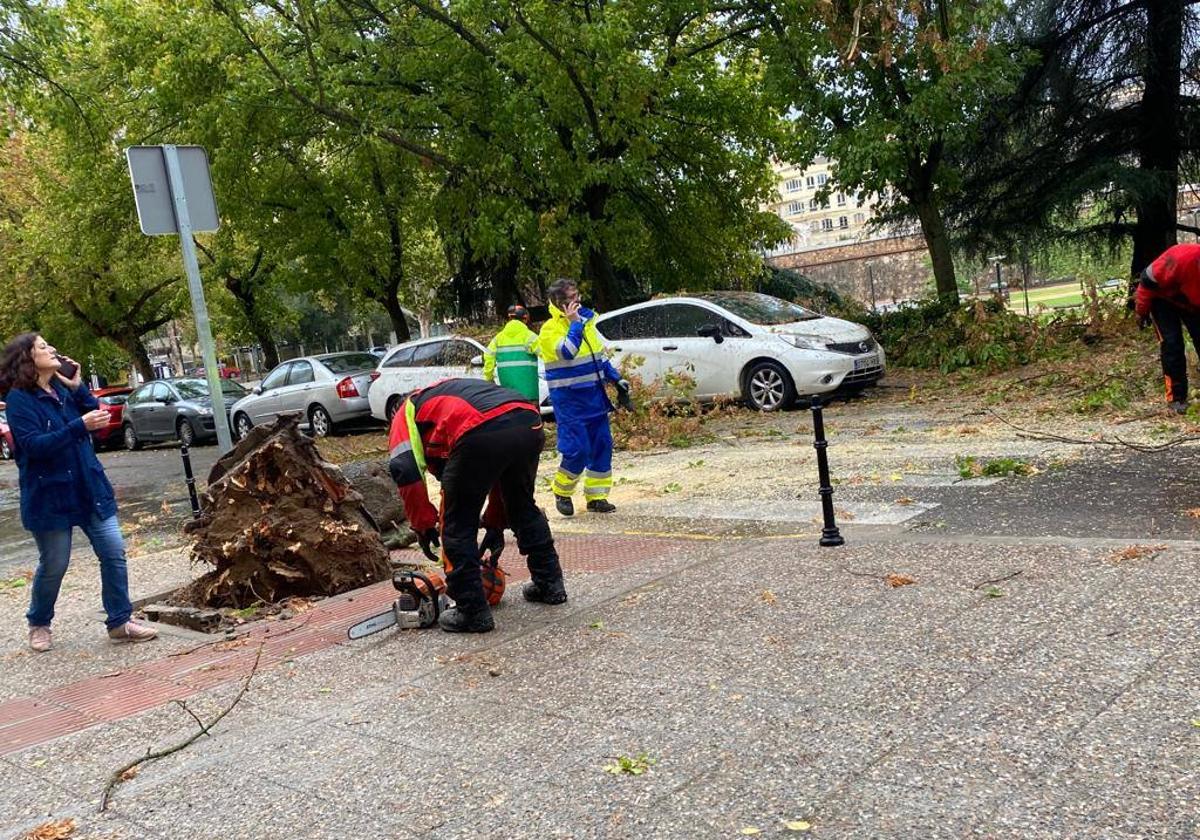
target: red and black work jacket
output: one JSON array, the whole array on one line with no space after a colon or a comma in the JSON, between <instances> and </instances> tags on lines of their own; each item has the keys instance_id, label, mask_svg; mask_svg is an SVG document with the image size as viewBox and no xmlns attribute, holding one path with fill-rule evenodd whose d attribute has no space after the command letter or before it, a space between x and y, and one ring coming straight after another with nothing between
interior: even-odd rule
<instances>
[{"instance_id":1,"label":"red and black work jacket","mask_svg":"<svg viewBox=\"0 0 1200 840\"><path fill-rule=\"evenodd\" d=\"M1162 299L1189 311L1200 312L1200 244L1179 244L1166 249L1143 273L1153 281L1153 286L1140 282L1135 294L1135 309L1139 316L1149 316L1151 303L1154 299Z\"/></svg>"},{"instance_id":2,"label":"red and black work jacket","mask_svg":"<svg viewBox=\"0 0 1200 840\"><path fill-rule=\"evenodd\" d=\"M458 442L469 432L490 420L512 411L535 411L526 397L514 391L477 379L446 379L410 394L392 420L389 442L389 471L398 488L411 527L419 533L438 526L438 512L429 499L424 479L426 468L440 479L442 470Z\"/></svg>"}]
</instances>

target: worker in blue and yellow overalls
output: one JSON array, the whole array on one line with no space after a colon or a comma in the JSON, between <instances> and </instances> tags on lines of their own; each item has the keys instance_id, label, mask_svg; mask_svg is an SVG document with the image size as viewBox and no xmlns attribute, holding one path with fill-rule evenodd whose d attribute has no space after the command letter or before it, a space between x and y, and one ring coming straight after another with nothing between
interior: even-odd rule
<instances>
[{"instance_id":1,"label":"worker in blue and yellow overalls","mask_svg":"<svg viewBox=\"0 0 1200 840\"><path fill-rule=\"evenodd\" d=\"M629 402L629 384L606 358L603 342L594 326L595 312L581 305L577 284L569 278L559 278L547 288L550 317L541 327L537 348L545 369L545 376L557 426L557 445L561 460L552 485L558 512L564 516L573 516L572 494L582 474L587 511L608 514L617 508L607 500L612 486L611 462L613 445L608 416L614 408L604 387L607 380L616 383L622 405Z\"/></svg>"}]
</instances>

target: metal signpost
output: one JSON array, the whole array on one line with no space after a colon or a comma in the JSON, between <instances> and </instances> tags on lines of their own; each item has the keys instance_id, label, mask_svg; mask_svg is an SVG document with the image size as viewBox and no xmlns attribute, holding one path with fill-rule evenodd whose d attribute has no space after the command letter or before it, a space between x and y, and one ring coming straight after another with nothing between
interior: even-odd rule
<instances>
[{"instance_id":1,"label":"metal signpost","mask_svg":"<svg viewBox=\"0 0 1200 840\"><path fill-rule=\"evenodd\" d=\"M192 233L217 231L219 222L206 153L200 146L157 146L133 146L126 150L141 230L148 235L178 234L192 303L195 323L211 397L214 420L220 449L224 454L233 448L210 325Z\"/></svg>"}]
</instances>

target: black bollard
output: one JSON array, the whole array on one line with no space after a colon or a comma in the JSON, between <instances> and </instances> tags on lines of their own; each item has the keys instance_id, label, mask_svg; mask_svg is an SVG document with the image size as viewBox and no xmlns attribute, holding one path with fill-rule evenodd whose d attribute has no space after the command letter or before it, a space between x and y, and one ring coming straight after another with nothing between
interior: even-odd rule
<instances>
[{"instance_id":1,"label":"black bollard","mask_svg":"<svg viewBox=\"0 0 1200 840\"><path fill-rule=\"evenodd\" d=\"M843 545L844 541L836 524L832 498L833 490L830 480L821 402L819 397L815 396L811 400L810 407L812 412L814 431L814 447L816 451L819 479L819 491L821 498L824 525L819 542L822 547L831 547Z\"/></svg>"},{"instance_id":2,"label":"black bollard","mask_svg":"<svg viewBox=\"0 0 1200 840\"><path fill-rule=\"evenodd\" d=\"M192 510L193 519L198 519L201 513L197 493L195 487L195 481L190 460L189 447L184 443L180 448L181 457Z\"/></svg>"}]
</instances>

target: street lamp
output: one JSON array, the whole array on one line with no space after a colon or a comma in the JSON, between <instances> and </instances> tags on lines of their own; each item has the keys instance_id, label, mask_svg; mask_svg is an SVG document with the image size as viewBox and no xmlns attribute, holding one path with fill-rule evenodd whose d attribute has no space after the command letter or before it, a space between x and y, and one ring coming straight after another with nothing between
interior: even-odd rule
<instances>
[{"instance_id":1,"label":"street lamp","mask_svg":"<svg viewBox=\"0 0 1200 840\"><path fill-rule=\"evenodd\" d=\"M995 286L997 295L1003 300L1005 296L1001 278L1001 263L1007 258L1006 255L993 255L987 259L994 263L996 275Z\"/></svg>"}]
</instances>

